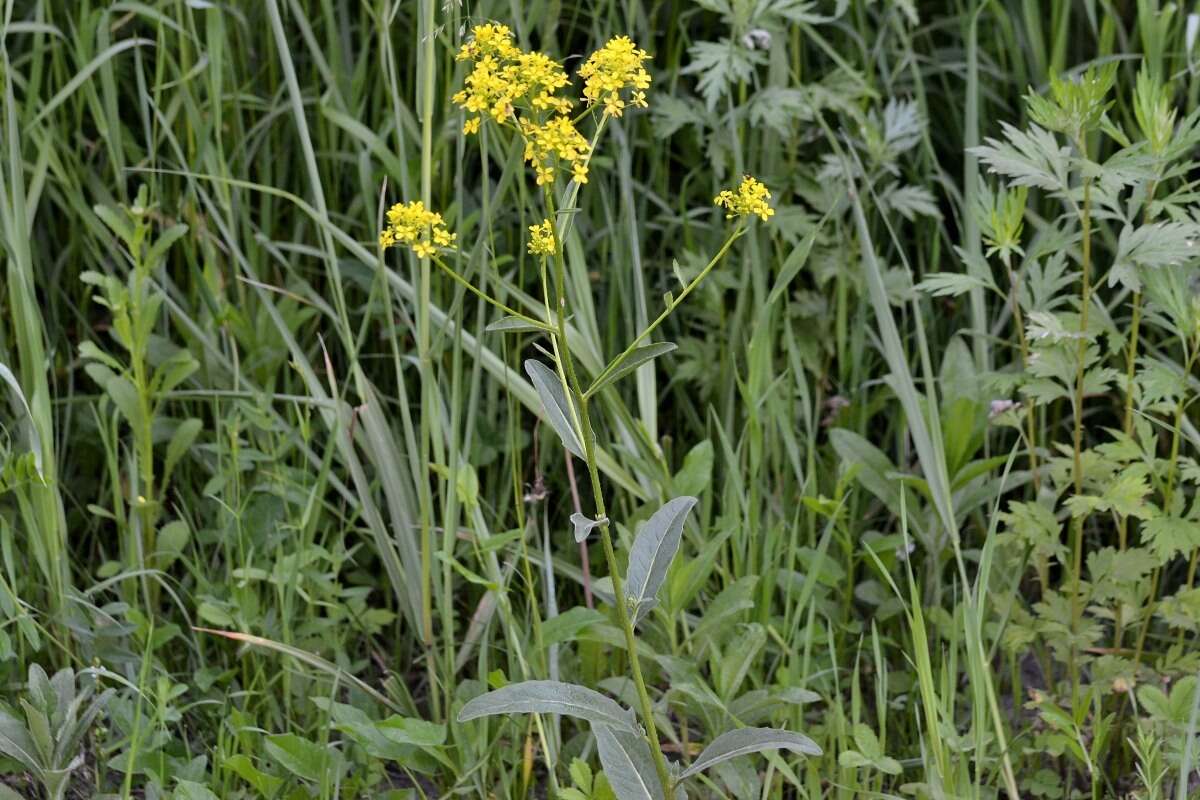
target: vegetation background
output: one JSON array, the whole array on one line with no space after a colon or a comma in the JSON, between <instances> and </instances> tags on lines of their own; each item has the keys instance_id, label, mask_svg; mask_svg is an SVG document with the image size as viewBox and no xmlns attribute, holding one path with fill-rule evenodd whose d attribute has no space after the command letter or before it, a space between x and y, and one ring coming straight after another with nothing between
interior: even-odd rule
<instances>
[{"instance_id":1,"label":"vegetation background","mask_svg":"<svg viewBox=\"0 0 1200 800\"><path fill-rule=\"evenodd\" d=\"M766 723L809 735L825 755L732 760L686 786L693 797L1194 797L1200 795L1197 449L1196 167L1200 7L1157 0L693 0L622 1L4 0L0 4L0 714L0 797L611 797L587 729L553 716L457 723L457 709L486 688L519 679L572 679L633 705L625 641L603 596L605 561L598 545L576 546L569 517L590 501L584 473L555 438L520 364L546 346L537 333L487 331L500 315L423 261L376 246L385 207L424 197L458 235L455 267L472 283L525 308L540 287L525 232L543 217L519 145L490 130L469 138L451 98L467 70L454 56L473 25L494 19L574 71L586 54L622 33L652 53L649 103L607 126L565 246L574 358L594 377L717 252L729 230L712 197L750 172L771 188L776 217L752 228L654 336L678 345L597 395L619 560L641 521L670 496L698 496L677 560L638 641L666 753L687 763L718 732Z\"/></svg>"}]
</instances>

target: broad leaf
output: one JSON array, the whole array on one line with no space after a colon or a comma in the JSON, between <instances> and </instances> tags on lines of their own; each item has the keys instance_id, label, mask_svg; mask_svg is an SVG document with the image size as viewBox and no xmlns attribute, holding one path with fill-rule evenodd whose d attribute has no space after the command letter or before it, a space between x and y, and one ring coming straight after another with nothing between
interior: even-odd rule
<instances>
[{"instance_id":1,"label":"broad leaf","mask_svg":"<svg viewBox=\"0 0 1200 800\"><path fill-rule=\"evenodd\" d=\"M543 404L547 421L558 434L565 448L580 459L585 459L584 449L573 421L573 412L565 393L562 383L555 372L540 362L531 359L525 362L525 368Z\"/></svg>"},{"instance_id":2,"label":"broad leaf","mask_svg":"<svg viewBox=\"0 0 1200 800\"><path fill-rule=\"evenodd\" d=\"M611 787L618 800L664 800L664 791L660 781L646 740L640 735L615 730L606 725L593 725L600 762Z\"/></svg>"},{"instance_id":3,"label":"broad leaf","mask_svg":"<svg viewBox=\"0 0 1200 800\"><path fill-rule=\"evenodd\" d=\"M268 736L264 743L265 750L274 760L296 777L315 783L320 783L330 767L336 752L320 745L293 734Z\"/></svg>"},{"instance_id":4,"label":"broad leaf","mask_svg":"<svg viewBox=\"0 0 1200 800\"><path fill-rule=\"evenodd\" d=\"M218 796L202 784L185 780L179 780L176 788L173 794L173 800L219 800Z\"/></svg>"},{"instance_id":5,"label":"broad leaf","mask_svg":"<svg viewBox=\"0 0 1200 800\"><path fill-rule=\"evenodd\" d=\"M458 719L462 722L486 716L522 713L545 713L572 716L630 733L637 733L633 713L609 698L583 686L555 681L537 680L513 684L481 695L467 702L459 712Z\"/></svg>"},{"instance_id":6,"label":"broad leaf","mask_svg":"<svg viewBox=\"0 0 1200 800\"><path fill-rule=\"evenodd\" d=\"M686 496L672 499L656 512L643 526L631 547L625 592L635 605L638 620L650 606L666 577L669 566L679 547L683 528L687 515L698 501L695 497Z\"/></svg>"},{"instance_id":7,"label":"broad leaf","mask_svg":"<svg viewBox=\"0 0 1200 800\"><path fill-rule=\"evenodd\" d=\"M719 736L702 751L693 764L683 771L680 776L681 780L695 775L715 765L742 755L771 750L783 749L806 755L819 756L823 754L821 748L809 738L800 734L782 730L766 728L743 728L727 732Z\"/></svg>"},{"instance_id":8,"label":"broad leaf","mask_svg":"<svg viewBox=\"0 0 1200 800\"><path fill-rule=\"evenodd\" d=\"M614 382L635 370L642 365L660 356L674 351L677 347L673 342L660 342L638 346L619 364L621 365L602 379L598 381L589 389L589 393L594 393L601 388Z\"/></svg>"}]
</instances>

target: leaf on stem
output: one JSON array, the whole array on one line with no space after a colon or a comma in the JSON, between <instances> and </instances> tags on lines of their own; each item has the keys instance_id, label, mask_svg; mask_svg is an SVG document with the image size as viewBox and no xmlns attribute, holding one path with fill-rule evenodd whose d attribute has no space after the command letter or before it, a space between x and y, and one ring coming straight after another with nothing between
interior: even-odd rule
<instances>
[{"instance_id":1,"label":"leaf on stem","mask_svg":"<svg viewBox=\"0 0 1200 800\"><path fill-rule=\"evenodd\" d=\"M592 530L608 521L606 517L598 519L592 519L578 512L571 514L570 520L573 525L575 542L580 543L585 541Z\"/></svg>"},{"instance_id":2,"label":"leaf on stem","mask_svg":"<svg viewBox=\"0 0 1200 800\"><path fill-rule=\"evenodd\" d=\"M592 728L597 744L598 755L606 777L618 800L664 800L664 791L657 774L649 747L645 739L639 735L615 730L606 725L598 724Z\"/></svg>"},{"instance_id":3,"label":"leaf on stem","mask_svg":"<svg viewBox=\"0 0 1200 800\"><path fill-rule=\"evenodd\" d=\"M530 359L525 362L525 368L543 404L547 421L558 434L565 448L580 459L587 459L578 434L572 421L573 416L570 404L558 375L548 367L540 362Z\"/></svg>"},{"instance_id":4,"label":"leaf on stem","mask_svg":"<svg viewBox=\"0 0 1200 800\"><path fill-rule=\"evenodd\" d=\"M591 689L574 684L544 680L535 680L512 684L476 697L466 703L459 713L458 720L462 722L486 716L525 713L560 714L579 718L595 724L605 725L636 735L636 727L632 711L624 708L613 700Z\"/></svg>"},{"instance_id":5,"label":"leaf on stem","mask_svg":"<svg viewBox=\"0 0 1200 800\"><path fill-rule=\"evenodd\" d=\"M535 332L543 329L519 317L508 315L486 326L485 330L488 332Z\"/></svg>"},{"instance_id":6,"label":"leaf on stem","mask_svg":"<svg viewBox=\"0 0 1200 800\"><path fill-rule=\"evenodd\" d=\"M680 780L693 776L720 763L744 755L759 752L782 749L806 755L819 756L823 754L821 748L809 738L800 734L783 730L767 728L743 728L727 732L717 737L706 747L692 764L680 774Z\"/></svg>"},{"instance_id":7,"label":"leaf on stem","mask_svg":"<svg viewBox=\"0 0 1200 800\"><path fill-rule=\"evenodd\" d=\"M639 346L629 353L616 369L596 381L588 391L588 395L593 395L602 388L629 374L642 365L660 356L671 352L677 349L676 344L669 342L658 342Z\"/></svg>"},{"instance_id":8,"label":"leaf on stem","mask_svg":"<svg viewBox=\"0 0 1200 800\"><path fill-rule=\"evenodd\" d=\"M652 606L656 596L666 577L669 566L680 545L683 527L688 513L698 502L695 497L686 496L672 499L656 512L643 526L631 547L625 592L635 609L635 619L639 621Z\"/></svg>"}]
</instances>

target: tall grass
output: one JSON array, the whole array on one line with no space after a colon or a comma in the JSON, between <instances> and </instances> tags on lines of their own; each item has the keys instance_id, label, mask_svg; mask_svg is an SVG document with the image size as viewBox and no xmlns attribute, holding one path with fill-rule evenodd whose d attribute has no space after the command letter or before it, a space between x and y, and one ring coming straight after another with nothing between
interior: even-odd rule
<instances>
[{"instance_id":1,"label":"tall grass","mask_svg":"<svg viewBox=\"0 0 1200 800\"><path fill-rule=\"evenodd\" d=\"M767 724L805 731L826 755L730 761L688 787L712 797L1194 797L1197 717L1194 360L1192 256L1140 254L1141 288L1106 280L1141 224L1196 225L1192 150L1179 153L1148 183L1143 160L1107 161L1145 136L1143 69L1174 111L1170 140L1191 143L1185 121L1197 108L1195 9L1153 0L747 3L276 1L248 3L4 0L0 17L0 397L0 704L25 728L31 665L74 668L73 681L116 689L83 746L71 791L130 797L605 796L595 780L596 740L567 718L547 714L484 726L457 722L457 709L486 689L523 679L573 680L645 711L670 759L690 764L716 731ZM678 346L586 398L597 428L596 477L563 450L521 363L552 348L542 333L488 330L503 315L429 261L375 246L386 207L412 199L442 211L459 240L451 267L469 283L524 315L544 316L538 262L526 252L527 229L544 216L519 143L494 130L467 137L451 97L466 73L454 55L474 25L492 19L573 69L611 36L625 33L653 54L650 108L610 122L563 236L561 285L570 311L557 338L585 386L669 307L652 339ZM1003 179L981 144L1032 123L1025 95L1052 96L1054 78L1109 64L1116 70L1102 125L1070 142L1067 190L1033 189L1017 220L1019 250L1000 256L987 206ZM632 644L610 602L604 547L576 545L569 518L604 494L619 571L640 523L671 496L700 498L659 601ZM1034 353L1056 335L1047 314L1068 334L1095 330L1103 390L1089 389L1085 359L1068 362L1070 393L1037 406L1020 390L1026 330ZM749 172L771 187L777 216L749 232L681 303L680 294L724 244L729 230L711 198ZM108 297L142 271L147 332L137 353L123 341ZM37 797L36 771L2 760L0 782ZM122 236L124 219L142 220L145 247ZM643 669L647 703L624 675L635 660ZM135 413L122 403L125 374L140 400ZM1109 504L1079 516L1075 494ZM186 361L177 386L153 380ZM1085 294L1074 274L1086 260L1092 272Z\"/></svg>"}]
</instances>

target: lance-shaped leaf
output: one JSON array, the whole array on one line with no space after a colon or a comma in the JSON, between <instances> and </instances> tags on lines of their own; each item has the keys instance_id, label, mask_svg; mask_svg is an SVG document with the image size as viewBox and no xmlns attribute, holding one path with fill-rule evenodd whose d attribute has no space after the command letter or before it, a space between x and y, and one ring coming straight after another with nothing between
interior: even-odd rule
<instances>
[{"instance_id":1,"label":"lance-shaped leaf","mask_svg":"<svg viewBox=\"0 0 1200 800\"><path fill-rule=\"evenodd\" d=\"M574 530L574 538L577 543L582 543L594 528L606 522L608 518L604 517L597 519L592 519L578 512L576 512L571 515L570 519L573 524Z\"/></svg>"},{"instance_id":2,"label":"lance-shaped leaf","mask_svg":"<svg viewBox=\"0 0 1200 800\"><path fill-rule=\"evenodd\" d=\"M558 434L565 448L573 454L582 459L586 458L579 436L574 425L572 411L561 381L555 372L540 362L530 359L525 362L525 369L538 394L544 408L547 421Z\"/></svg>"},{"instance_id":3,"label":"lance-shaped leaf","mask_svg":"<svg viewBox=\"0 0 1200 800\"><path fill-rule=\"evenodd\" d=\"M821 748L809 738L800 734L787 731L767 728L743 728L727 732L717 737L706 747L692 764L680 774L680 780L693 776L715 765L742 755L771 750L784 749L806 755L821 756L822 752Z\"/></svg>"},{"instance_id":4,"label":"lance-shaped leaf","mask_svg":"<svg viewBox=\"0 0 1200 800\"><path fill-rule=\"evenodd\" d=\"M458 720L462 722L486 716L522 713L542 713L572 716L633 734L637 732L632 711L624 708L613 700L595 691L579 685L555 681L525 681L483 694L467 702L459 713Z\"/></svg>"},{"instance_id":5,"label":"lance-shaped leaf","mask_svg":"<svg viewBox=\"0 0 1200 800\"><path fill-rule=\"evenodd\" d=\"M679 547L683 528L687 515L698 501L695 497L686 496L672 499L661 508L645 523L634 542L630 552L625 592L637 609L636 615L639 620L652 606L658 591L666 577L669 566Z\"/></svg>"},{"instance_id":6,"label":"lance-shaped leaf","mask_svg":"<svg viewBox=\"0 0 1200 800\"><path fill-rule=\"evenodd\" d=\"M639 346L620 362L619 366L595 383L588 391L589 395L594 394L605 386L618 380L636 369L640 366L660 356L674 351L678 347L672 342L659 342Z\"/></svg>"},{"instance_id":7,"label":"lance-shaped leaf","mask_svg":"<svg viewBox=\"0 0 1200 800\"><path fill-rule=\"evenodd\" d=\"M618 800L664 800L664 791L657 774L647 742L642 736L615 730L606 725L599 724L592 727L601 764L610 786Z\"/></svg>"},{"instance_id":8,"label":"lance-shaped leaf","mask_svg":"<svg viewBox=\"0 0 1200 800\"><path fill-rule=\"evenodd\" d=\"M532 324L524 319L514 316L506 316L486 326L485 331L490 332L530 332L543 330L536 325Z\"/></svg>"}]
</instances>

